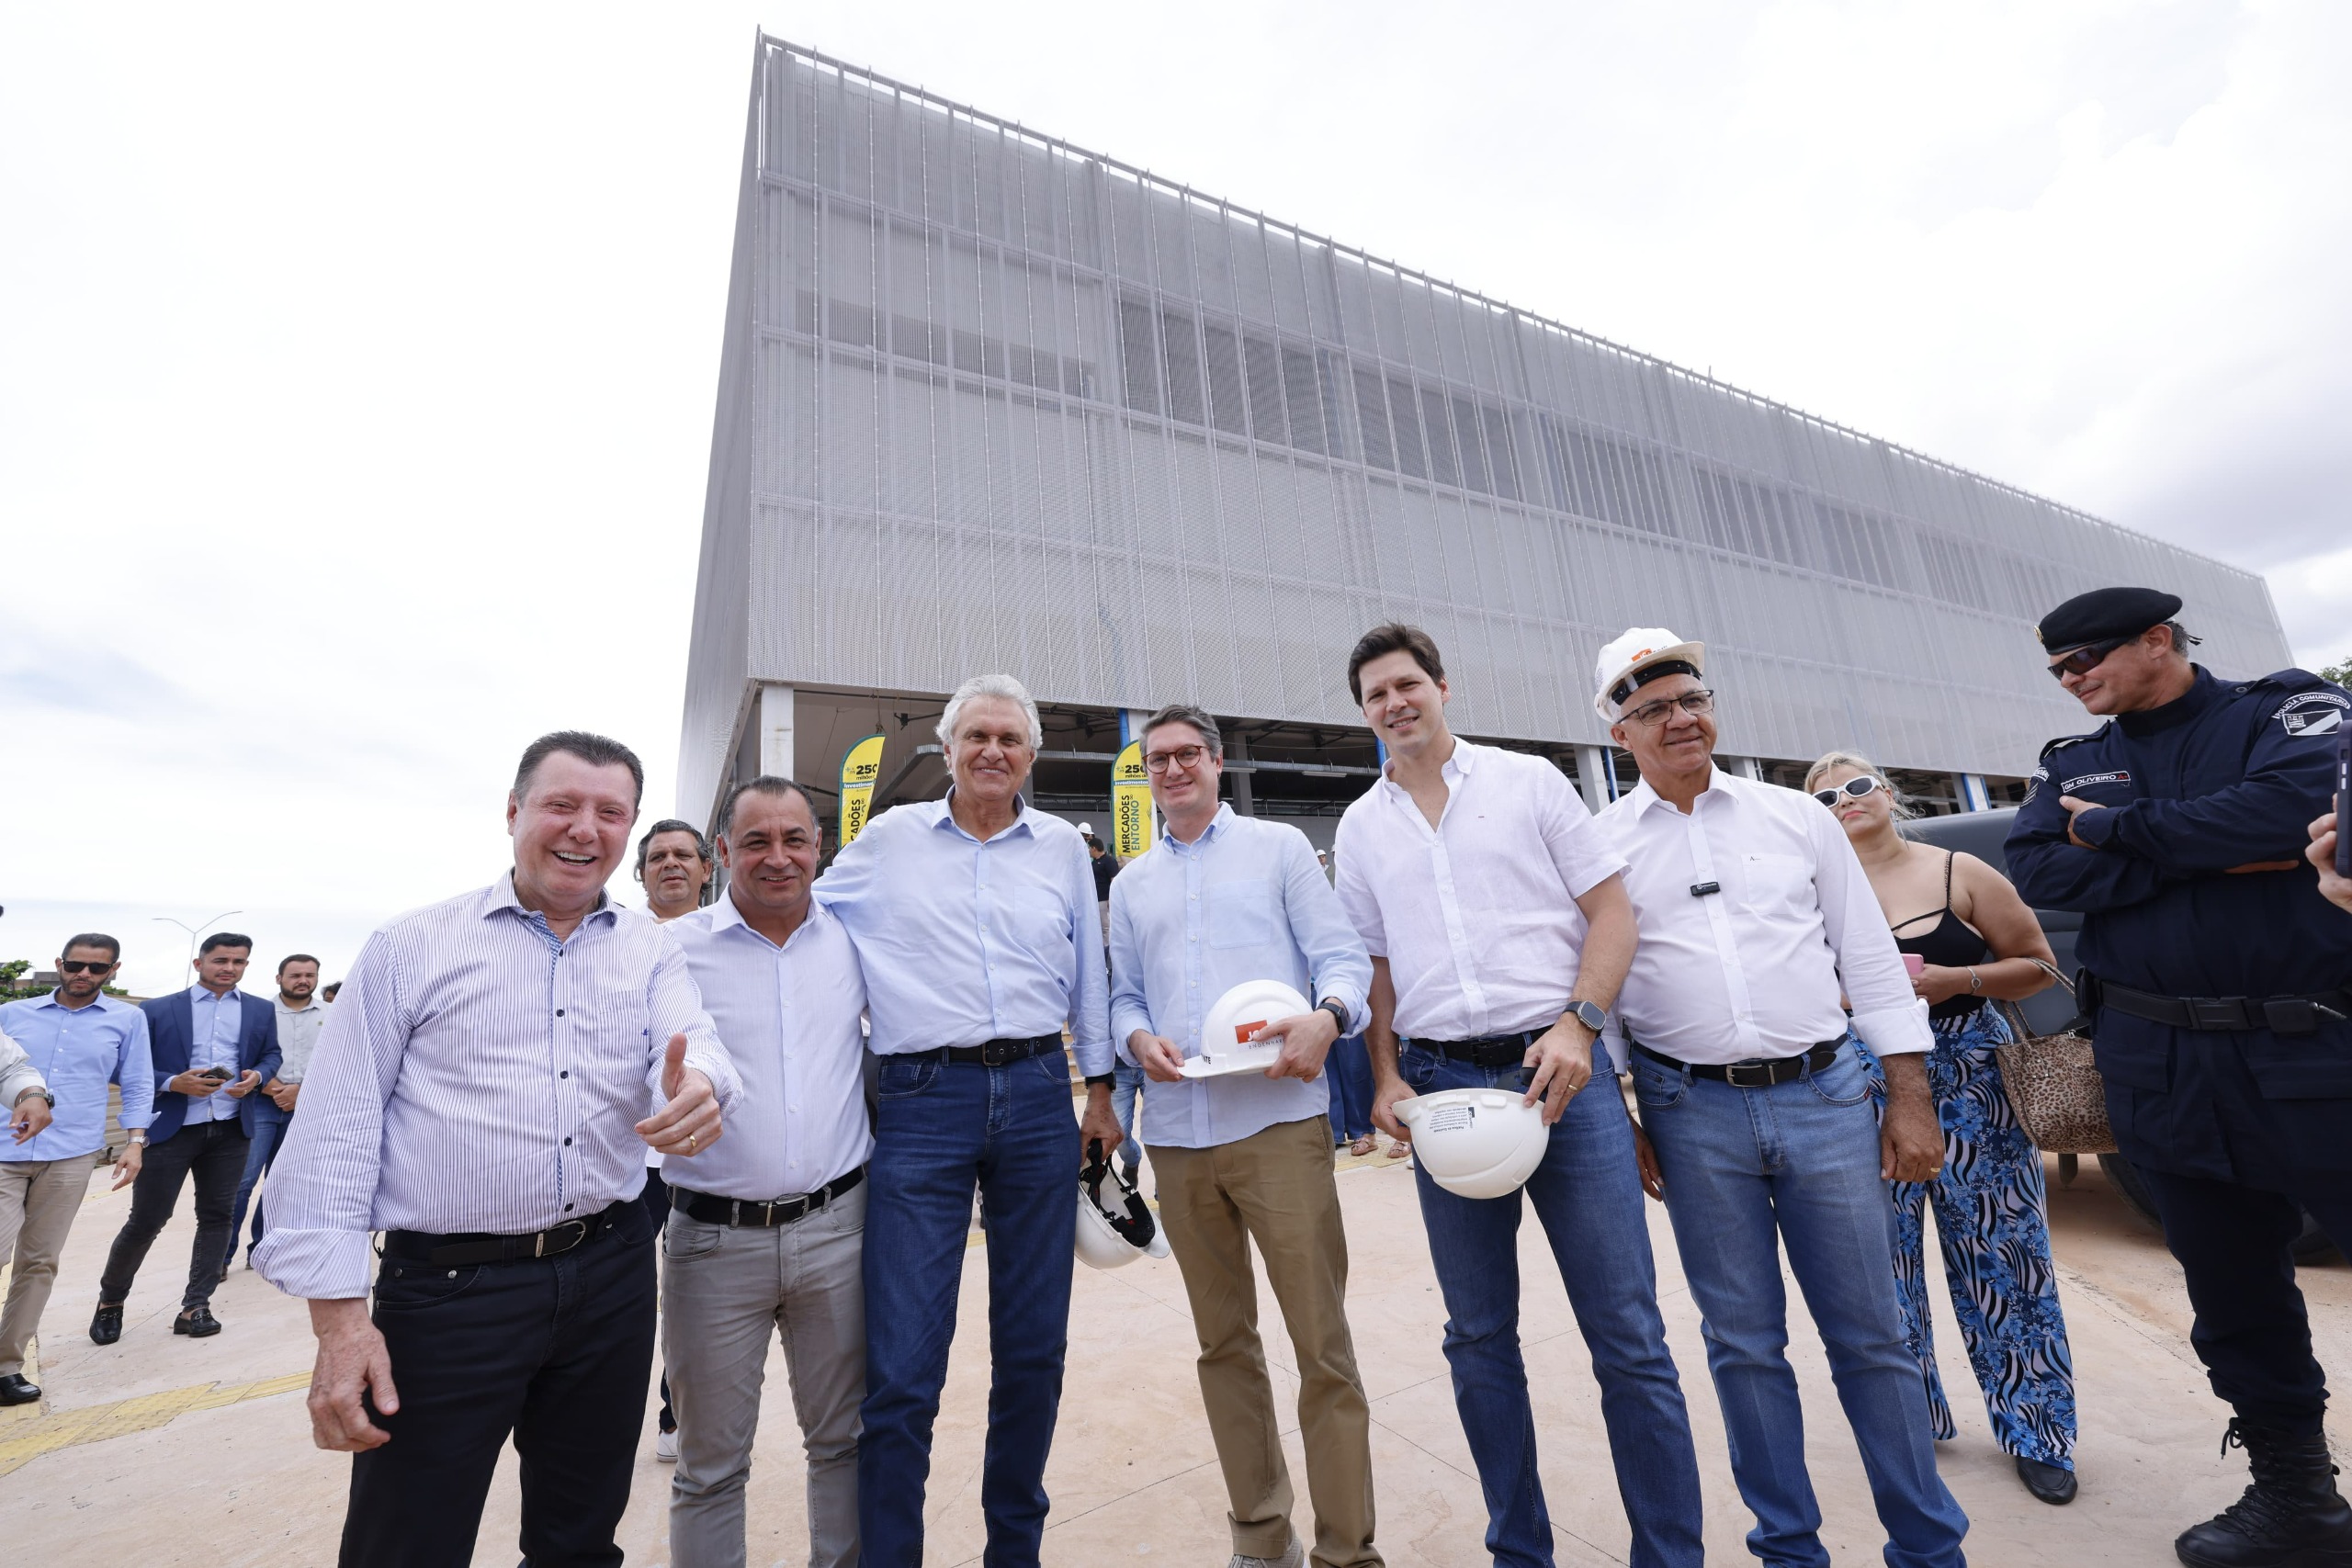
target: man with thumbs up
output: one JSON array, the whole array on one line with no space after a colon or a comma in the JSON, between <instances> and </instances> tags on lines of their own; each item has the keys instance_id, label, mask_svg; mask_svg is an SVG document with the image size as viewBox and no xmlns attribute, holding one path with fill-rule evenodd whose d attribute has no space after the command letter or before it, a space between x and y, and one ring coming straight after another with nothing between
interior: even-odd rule
<instances>
[{"instance_id":1,"label":"man with thumbs up","mask_svg":"<svg viewBox=\"0 0 2352 1568\"><path fill-rule=\"evenodd\" d=\"M740 1086L673 936L604 896L639 813L644 773L630 750L601 736L565 730L526 748L506 806L514 864L488 887L396 918L368 940L318 1043L296 1121L274 1172L270 1231L253 1257L256 1269L288 1293L308 1298L319 1347L309 1402L317 1446L355 1453L341 1563L432 1564L469 1561L500 1450L511 1436L521 1460L521 1553L529 1562L619 1563L615 1531L626 1507L650 1371L656 1316L653 1229L641 1201L644 1147L688 1157L716 1143ZM383 1233L372 1320L368 1311L371 1231Z\"/></svg>"}]
</instances>

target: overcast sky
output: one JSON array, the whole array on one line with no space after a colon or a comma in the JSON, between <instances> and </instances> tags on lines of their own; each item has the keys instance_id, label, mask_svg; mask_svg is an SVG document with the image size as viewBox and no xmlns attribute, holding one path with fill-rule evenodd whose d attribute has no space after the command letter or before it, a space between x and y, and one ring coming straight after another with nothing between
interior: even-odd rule
<instances>
[{"instance_id":1,"label":"overcast sky","mask_svg":"<svg viewBox=\"0 0 2352 1568\"><path fill-rule=\"evenodd\" d=\"M630 739L651 766L650 810L668 811L754 28L859 62L1602 335L2267 574L2292 648L2306 665L2352 655L2352 6L2328 0L1969 4L1194 4L1167 7L864 2L784 6L525 6L285 7L13 6L0 28L0 502L12 589L0 630L8 761L0 770L0 957L48 958L65 931L95 922L126 939L134 987L177 984L187 923L235 908L267 960L303 947L337 973L384 915L489 880L502 865L504 774L531 735L577 724Z\"/></svg>"}]
</instances>

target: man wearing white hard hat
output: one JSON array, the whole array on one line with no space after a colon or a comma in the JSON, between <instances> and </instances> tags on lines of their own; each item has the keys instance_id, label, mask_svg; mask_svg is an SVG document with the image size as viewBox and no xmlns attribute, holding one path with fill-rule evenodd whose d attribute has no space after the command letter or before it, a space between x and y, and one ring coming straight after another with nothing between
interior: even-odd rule
<instances>
[{"instance_id":1,"label":"man wearing white hard hat","mask_svg":"<svg viewBox=\"0 0 2352 1568\"><path fill-rule=\"evenodd\" d=\"M1349 688L1390 757L1382 778L1345 812L1335 843L1338 895L1374 958L1373 1016L1366 1036L1375 1077L1374 1122L1401 1139L1396 1105L1420 1093L1502 1089L1537 1105L1550 1132L1531 1176L1498 1197L1468 1196L1443 1186L1429 1157L1416 1159L1416 1185L1448 1318L1444 1342L1461 1418L1490 1514L1485 1544L1498 1566L1546 1568L1555 1559L1519 1331L1519 1224L1529 1205L1544 1228L1591 1358L1619 1490L1631 1526L1631 1562L1644 1568L1702 1562L1702 1495L1687 1411L1664 1331L1629 1120L1612 1077L1589 1093L1600 1034L1636 943L1635 925L1618 860L1562 771L1547 760L1459 740L1447 725L1448 686L1436 644L1419 628L1390 624L1365 634L1349 659Z\"/></svg>"},{"instance_id":2,"label":"man wearing white hard hat","mask_svg":"<svg viewBox=\"0 0 2352 1568\"><path fill-rule=\"evenodd\" d=\"M1320 1568L1377 1568L1367 1407L1344 1309L1348 1258L1334 1179L1325 1057L1336 1039L1361 1027L1372 966L1303 834L1295 827L1237 815L1218 799L1222 758L1219 726L1200 708L1177 704L1154 714L1142 729L1143 761L1169 832L1111 884L1112 1034L1120 1053L1151 1077L1139 1131L1158 1174L1160 1217L1185 1281L1201 1350L1197 1372L1228 1494L1235 1568L1298 1567L1306 1553L1289 1521L1293 1496L1265 1356L1255 1327L1254 1240L1293 1342L1300 1382L1298 1414L1316 1522L1312 1561ZM1221 1057L1255 1069L1214 1075Z\"/></svg>"},{"instance_id":3,"label":"man wearing white hard hat","mask_svg":"<svg viewBox=\"0 0 2352 1568\"><path fill-rule=\"evenodd\" d=\"M1713 694L1704 683L1705 648L1661 628L1635 628L1600 650L1594 707L1639 765L1643 782L1602 813L1599 824L1623 860L1642 936L1611 1022L1625 1043L1645 1132L1645 1184L1665 1199L1704 1333L1739 1492L1757 1519L1747 1541L1759 1559L1797 1568L1827 1568L1819 1509L1804 1464L1804 1433L1795 1377L1788 1361L1781 1247L1815 1320L1884 1528L1890 1568L1959 1568L1968 1520L1938 1475L1924 1386L1907 1346L1894 1279L1892 1223L1883 1181L1926 1179L1939 1165L1942 1140L1921 1066L1933 1037L1869 882L1836 818L1804 795L1716 771ZM1857 1035L1882 1061L1890 1090L1883 1130L1873 1112Z\"/></svg>"}]
</instances>

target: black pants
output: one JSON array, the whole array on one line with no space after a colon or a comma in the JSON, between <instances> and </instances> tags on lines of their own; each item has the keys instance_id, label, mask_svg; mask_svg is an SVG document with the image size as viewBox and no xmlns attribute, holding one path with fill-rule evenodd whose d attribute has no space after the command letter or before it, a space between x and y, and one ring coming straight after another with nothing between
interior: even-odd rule
<instances>
[{"instance_id":1,"label":"black pants","mask_svg":"<svg viewBox=\"0 0 2352 1568\"><path fill-rule=\"evenodd\" d=\"M634 1201L606 1211L600 1233L572 1251L549 1258L448 1269L387 1256L377 1276L373 1320L386 1340L401 1410L371 1416L391 1440L355 1457L340 1561L345 1568L433 1568L472 1561L482 1507L503 1447L511 1434L520 1460L521 1551L527 1568L605 1568L624 1561L614 1537L628 1503L656 1332L655 1249L646 1208Z\"/></svg>"},{"instance_id":2,"label":"black pants","mask_svg":"<svg viewBox=\"0 0 2352 1568\"><path fill-rule=\"evenodd\" d=\"M2327 1396L2323 1370L2313 1356L2304 1300L2297 1286L2290 1244L2302 1227L2298 1204L2309 1210L2332 1239L2352 1253L2352 1171L2310 1171L2292 1174L2278 1190L2142 1168L2163 1219L2167 1245L2182 1267L2195 1314L2192 1340L2215 1393L2248 1420L2310 1435L2321 1431Z\"/></svg>"},{"instance_id":3,"label":"black pants","mask_svg":"<svg viewBox=\"0 0 2352 1568\"><path fill-rule=\"evenodd\" d=\"M656 1237L663 1233L671 1208L669 1191L661 1168L649 1167L642 1195ZM660 1403L658 1427L663 1433L674 1432L677 1427L665 1368L659 1388Z\"/></svg>"},{"instance_id":4,"label":"black pants","mask_svg":"<svg viewBox=\"0 0 2352 1568\"><path fill-rule=\"evenodd\" d=\"M100 1283L101 1303L123 1303L155 1237L172 1217L184 1180L194 1172L197 1226L182 1313L209 1303L232 1239L232 1216L236 1190L242 1179L251 1143L236 1119L185 1125L172 1136L148 1147L134 1182L130 1213L111 1246Z\"/></svg>"}]
</instances>

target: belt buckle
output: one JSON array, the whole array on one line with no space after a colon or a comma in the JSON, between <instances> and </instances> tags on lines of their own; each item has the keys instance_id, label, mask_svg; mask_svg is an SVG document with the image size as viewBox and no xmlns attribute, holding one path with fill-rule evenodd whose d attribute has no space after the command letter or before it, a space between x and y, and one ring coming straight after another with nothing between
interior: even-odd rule
<instances>
[{"instance_id":1,"label":"belt buckle","mask_svg":"<svg viewBox=\"0 0 2352 1568\"><path fill-rule=\"evenodd\" d=\"M588 1231L588 1222L575 1218L538 1234L535 1239L534 1258L548 1256L548 1237L567 1229L576 1230L577 1234L569 1241L553 1249L558 1253L568 1251L583 1242Z\"/></svg>"},{"instance_id":2,"label":"belt buckle","mask_svg":"<svg viewBox=\"0 0 2352 1568\"><path fill-rule=\"evenodd\" d=\"M982 1064L990 1066L1005 1065L1008 1059L1003 1052L1003 1043L996 1040L982 1043L980 1049Z\"/></svg>"},{"instance_id":3,"label":"belt buckle","mask_svg":"<svg viewBox=\"0 0 2352 1568\"><path fill-rule=\"evenodd\" d=\"M2185 1001L2193 1030L2215 1032L2236 1032L2245 1030L2249 1022L2245 999L2238 998L2186 998Z\"/></svg>"},{"instance_id":4,"label":"belt buckle","mask_svg":"<svg viewBox=\"0 0 2352 1568\"><path fill-rule=\"evenodd\" d=\"M1766 1062L1750 1062L1727 1065L1725 1068L1725 1080L1728 1085L1744 1089L1772 1087L1774 1080L1772 1076L1773 1065ZM1753 1082L1742 1077L1743 1074L1756 1074Z\"/></svg>"}]
</instances>

